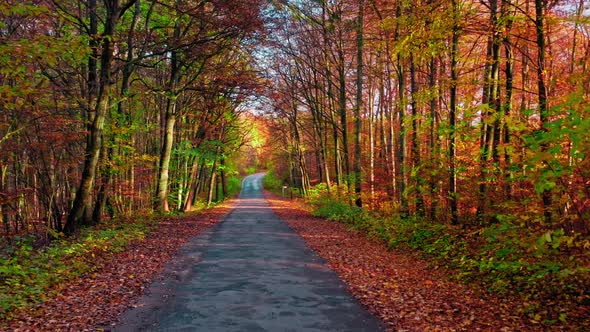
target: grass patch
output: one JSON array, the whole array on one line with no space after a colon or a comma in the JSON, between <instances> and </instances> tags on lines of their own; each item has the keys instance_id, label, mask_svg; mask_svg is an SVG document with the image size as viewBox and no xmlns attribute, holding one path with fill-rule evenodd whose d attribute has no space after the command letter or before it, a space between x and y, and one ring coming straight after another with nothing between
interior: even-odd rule
<instances>
[{"instance_id":1,"label":"grass patch","mask_svg":"<svg viewBox=\"0 0 590 332\"><path fill-rule=\"evenodd\" d=\"M96 265L96 256L110 254L122 251L132 242L143 239L156 225L150 217L139 221L129 222L122 222L108 221L97 227L84 228L77 236L70 238L58 238L46 247L36 248L34 244L35 240L32 236L13 238L10 243L3 243L0 252L0 319L9 319L12 311L36 303L41 302L55 294L63 284L85 273L94 271L100 267Z\"/></svg>"}]
</instances>

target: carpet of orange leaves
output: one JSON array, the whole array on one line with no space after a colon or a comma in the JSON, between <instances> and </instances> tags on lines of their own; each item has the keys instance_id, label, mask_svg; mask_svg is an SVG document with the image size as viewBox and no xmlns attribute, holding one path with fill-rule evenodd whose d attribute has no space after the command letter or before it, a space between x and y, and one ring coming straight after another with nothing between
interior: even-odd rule
<instances>
[{"instance_id":1,"label":"carpet of orange leaves","mask_svg":"<svg viewBox=\"0 0 590 332\"><path fill-rule=\"evenodd\" d=\"M320 255L348 286L351 293L373 313L384 321L392 331L542 331L543 327L516 313L515 299L502 299L465 285L452 281L448 276L449 271L433 268L415 254L388 249L384 243L370 238L363 233L348 229L346 225L313 217L302 202L286 199L268 192L264 193L276 213L304 238L310 248Z\"/></svg>"},{"instance_id":2,"label":"carpet of orange leaves","mask_svg":"<svg viewBox=\"0 0 590 332\"><path fill-rule=\"evenodd\" d=\"M414 254L389 249L382 243L360 232L348 229L346 225L312 217L302 202L283 198L268 192L264 193L277 214L302 236L309 246L320 255L348 286L351 293L372 312L383 320L392 331L542 331L543 327L516 313L514 299L498 298L493 295L450 280L448 276L449 271L435 269ZM143 292L145 287L163 271L165 265L188 240L216 223L231 210L232 202L200 214L166 220L160 223L159 228L144 240L133 244L124 252L96 257L97 270L61 287L58 296L35 307L16 313L16 318L8 322L0 323L0 330L27 331L108 331L121 313L127 309Z\"/></svg>"},{"instance_id":3,"label":"carpet of orange leaves","mask_svg":"<svg viewBox=\"0 0 590 332\"><path fill-rule=\"evenodd\" d=\"M94 264L100 266L94 272L87 274L68 284L60 286L59 295L33 308L27 308L16 313L14 319L8 322L0 322L0 330L21 331L108 331L121 313L127 309L143 292L145 287L155 279L163 270L166 264L189 239L214 225L230 212L233 202L229 201L218 207L196 214L164 220L159 223L158 228L143 240L132 244L123 252L94 257Z\"/></svg>"}]
</instances>

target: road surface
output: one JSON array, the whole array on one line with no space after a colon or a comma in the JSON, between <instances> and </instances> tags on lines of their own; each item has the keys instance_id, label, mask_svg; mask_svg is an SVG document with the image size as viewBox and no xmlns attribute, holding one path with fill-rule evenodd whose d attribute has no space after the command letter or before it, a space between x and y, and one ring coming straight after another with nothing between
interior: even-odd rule
<instances>
[{"instance_id":1,"label":"road surface","mask_svg":"<svg viewBox=\"0 0 590 332\"><path fill-rule=\"evenodd\" d=\"M365 310L346 290L345 286L323 261L310 250L302 239L274 214L261 194L261 180L264 174L256 174L247 177L235 209L211 230L196 237L184 247L179 255L167 268L161 280L153 283L135 307L123 314L116 331L331 331L384 331L382 323Z\"/></svg>"}]
</instances>

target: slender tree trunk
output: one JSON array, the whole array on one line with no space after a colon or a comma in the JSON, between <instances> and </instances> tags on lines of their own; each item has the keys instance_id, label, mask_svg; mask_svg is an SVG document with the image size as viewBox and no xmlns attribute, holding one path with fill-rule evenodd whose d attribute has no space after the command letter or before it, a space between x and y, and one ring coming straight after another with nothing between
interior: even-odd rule
<instances>
[{"instance_id":1,"label":"slender tree trunk","mask_svg":"<svg viewBox=\"0 0 590 332\"><path fill-rule=\"evenodd\" d=\"M573 38L571 51L570 70L570 76L574 71L574 66L576 62L577 40L578 36L578 32L580 24L580 19L582 18L584 11L584 0L579 0L579 4L577 9L572 40Z\"/></svg>"},{"instance_id":2,"label":"slender tree trunk","mask_svg":"<svg viewBox=\"0 0 590 332\"><path fill-rule=\"evenodd\" d=\"M505 36L503 41L506 61L505 66L505 78L506 76L505 87L506 95L504 103L504 109L505 119L509 119L512 115L513 90L514 78L514 56L512 47L513 47L509 33L505 35ZM512 157L507 148L504 153L505 193L504 193L508 200L513 200L512 180L513 176L511 169ZM503 129L503 142L508 146L511 142L511 137L510 128L505 120L502 125ZM507 17L508 13L508 4L506 0L503 0L502 5L502 11ZM510 32L513 23L513 19L509 18L505 29Z\"/></svg>"},{"instance_id":3,"label":"slender tree trunk","mask_svg":"<svg viewBox=\"0 0 590 332\"><path fill-rule=\"evenodd\" d=\"M456 114L457 104L456 100L457 96L457 85L458 75L457 64L459 33L459 29L456 16L458 15L457 0L452 0L454 19L452 32L451 51L451 76L450 95L449 126L450 130L449 147L449 199L451 214L451 223L455 225L459 223L458 218L457 189L456 166Z\"/></svg>"},{"instance_id":4,"label":"slender tree trunk","mask_svg":"<svg viewBox=\"0 0 590 332\"><path fill-rule=\"evenodd\" d=\"M361 168L361 144L360 140L361 132L361 109L363 105L363 50L364 40L363 36L364 14L364 0L359 0L358 5L357 32L357 55L356 100L354 111L355 119L355 136L354 149L355 153L354 158L354 173L355 195L355 205L362 208L362 198L361 194L362 189Z\"/></svg>"},{"instance_id":5,"label":"slender tree trunk","mask_svg":"<svg viewBox=\"0 0 590 332\"><path fill-rule=\"evenodd\" d=\"M412 177L414 177L414 191L416 198L416 211L419 216L424 216L424 202L421 191L422 183L422 179L420 170L421 166L421 160L419 152L418 137L419 126L418 125L418 109L416 98L417 100L418 89L416 79L415 59L413 52L410 55L410 78L411 100L412 124L412 147L411 145L412 153Z\"/></svg>"},{"instance_id":6,"label":"slender tree trunk","mask_svg":"<svg viewBox=\"0 0 590 332\"><path fill-rule=\"evenodd\" d=\"M350 190L351 183L350 178L350 164L348 136L347 111L346 106L346 91L345 62L344 51L341 44L338 51L339 57L338 71L339 81L339 106L340 128L341 132L345 175L346 181Z\"/></svg>"},{"instance_id":7,"label":"slender tree trunk","mask_svg":"<svg viewBox=\"0 0 590 332\"><path fill-rule=\"evenodd\" d=\"M400 125L398 149L397 152L397 161L398 175L397 186L399 189L399 196L402 216L408 214L408 203L406 197L406 175L405 164L406 146L405 109L406 105L405 98L405 73L403 67L403 63L400 55L399 54L397 59L398 71L398 120Z\"/></svg>"},{"instance_id":8,"label":"slender tree trunk","mask_svg":"<svg viewBox=\"0 0 590 332\"><path fill-rule=\"evenodd\" d=\"M8 204L7 204L3 202L1 203L0 204L0 218L4 226L5 233L9 235L10 227L10 222L8 212ZM6 178L8 167L8 166L1 164L0 165L0 192L4 192L6 189Z\"/></svg>"},{"instance_id":9,"label":"slender tree trunk","mask_svg":"<svg viewBox=\"0 0 590 332\"><path fill-rule=\"evenodd\" d=\"M538 107L540 118L541 131L548 131L547 125L548 123L548 98L545 80L545 58L546 54L544 22L545 0L535 0L535 21L537 49L537 75L538 97ZM542 198L544 218L547 223L550 224L553 218L551 208L553 202L551 190L547 189L544 189L541 194ZM547 143L541 143L541 152L543 153L547 151L549 147Z\"/></svg>"},{"instance_id":10,"label":"slender tree trunk","mask_svg":"<svg viewBox=\"0 0 590 332\"><path fill-rule=\"evenodd\" d=\"M368 207L372 209L375 196L375 128L376 124L375 119L375 109L373 101L375 97L374 77L372 84L370 84L368 100L369 102L367 106L368 112L368 122L369 156L369 186L370 184L369 192L371 205ZM377 105L378 110L382 105Z\"/></svg>"},{"instance_id":11,"label":"slender tree trunk","mask_svg":"<svg viewBox=\"0 0 590 332\"><path fill-rule=\"evenodd\" d=\"M217 165L217 157L216 157L212 166L210 175L209 188L208 192L207 205L211 205L213 201L214 191L216 185Z\"/></svg>"},{"instance_id":12,"label":"slender tree trunk","mask_svg":"<svg viewBox=\"0 0 590 332\"><path fill-rule=\"evenodd\" d=\"M222 153L220 157L220 162L221 166L220 173L221 182L222 194L222 199L224 199L228 197L227 181L226 176L225 168L226 164L225 158Z\"/></svg>"},{"instance_id":13,"label":"slender tree trunk","mask_svg":"<svg viewBox=\"0 0 590 332\"><path fill-rule=\"evenodd\" d=\"M180 79L180 71L177 51L171 51L171 56L169 92L172 95L167 98L164 127L163 142L160 154L158 173L158 179L156 191L155 210L165 212L169 212L168 192L170 165L174 136L175 125L177 117L177 93L176 88ZM174 29L173 40L179 40L181 29L179 21L177 22Z\"/></svg>"},{"instance_id":14,"label":"slender tree trunk","mask_svg":"<svg viewBox=\"0 0 590 332\"><path fill-rule=\"evenodd\" d=\"M328 22L332 23L332 16L328 14L325 2L322 2L322 23L323 51L323 56L325 63L324 72L327 88L326 94L327 94L326 106L332 126L334 150L334 168L337 191L339 192L342 180L340 161L338 126L334 116L334 98L332 77L331 68L331 64L329 58L329 49L328 26L326 20L328 15ZM327 157L326 160L326 169L328 169L327 162ZM327 155L327 147L326 149L326 157Z\"/></svg>"},{"instance_id":15,"label":"slender tree trunk","mask_svg":"<svg viewBox=\"0 0 590 332\"><path fill-rule=\"evenodd\" d=\"M182 207L182 211L187 212L191 210L193 205L193 200L196 193L198 170L199 172L199 159L196 157L192 165L187 190L187 194L184 200Z\"/></svg>"},{"instance_id":16,"label":"slender tree trunk","mask_svg":"<svg viewBox=\"0 0 590 332\"><path fill-rule=\"evenodd\" d=\"M499 156L497 148L497 142L499 139L499 123L500 109L501 105L499 95L499 52L501 43L500 34L500 29L498 18L498 0L490 0L490 25L492 30L492 34L488 40L487 61L484 72L485 81L484 84L484 91L482 103L487 107L486 111L482 114L482 128L480 142L480 172L479 199L477 213L478 218L481 222L486 219L487 207L490 200L487 183L490 177L489 161L491 156L496 162Z\"/></svg>"},{"instance_id":17,"label":"slender tree trunk","mask_svg":"<svg viewBox=\"0 0 590 332\"><path fill-rule=\"evenodd\" d=\"M431 170L429 180L430 193L431 197L430 217L433 221L436 215L437 193L436 182L437 180L434 169L437 158L437 155L435 149L436 145L435 141L436 137L436 92L435 94L436 86L436 74L437 70L435 57L433 56L430 61L429 82L429 89L432 96L429 101L430 105L430 134L429 145L431 165Z\"/></svg>"},{"instance_id":18,"label":"slender tree trunk","mask_svg":"<svg viewBox=\"0 0 590 332\"><path fill-rule=\"evenodd\" d=\"M113 147L107 147L103 145L101 152L102 166L99 167L99 169L104 167L104 169L101 173L103 174L100 184L99 189L96 196L96 201L92 215L92 221L94 225L102 221L102 216L105 209L108 198L108 189L110 184L112 180L112 169L110 165L111 163L113 152Z\"/></svg>"}]
</instances>

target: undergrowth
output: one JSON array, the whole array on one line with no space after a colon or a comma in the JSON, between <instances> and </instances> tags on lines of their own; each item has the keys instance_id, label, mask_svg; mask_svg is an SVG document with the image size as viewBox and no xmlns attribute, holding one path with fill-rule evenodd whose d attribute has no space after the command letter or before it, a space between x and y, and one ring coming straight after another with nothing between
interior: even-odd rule
<instances>
[{"instance_id":1,"label":"undergrowth","mask_svg":"<svg viewBox=\"0 0 590 332\"><path fill-rule=\"evenodd\" d=\"M523 300L521 307L521 313L529 316L531 320L551 326L556 324L565 323L570 319L583 320L584 312L590 304L590 268L581 262L579 253L587 252L588 241L583 241L572 236L566 236L562 230L553 230L534 233L517 224L515 218L498 216L499 221L490 225L467 228L445 224L440 224L413 217L383 216L318 194L311 201L314 207L313 215L345 223L355 229L363 231L374 237L381 239L392 248L408 248L419 252L436 267L444 266L456 272L453 277L461 281L479 283L492 292L508 295L516 295Z\"/></svg>"},{"instance_id":2,"label":"undergrowth","mask_svg":"<svg viewBox=\"0 0 590 332\"><path fill-rule=\"evenodd\" d=\"M12 238L10 242L2 243L0 250L0 319L10 319L10 313L19 308L47 299L59 291L60 286L77 277L97 269L95 257L101 255L123 251L127 245L134 241L143 239L155 224L150 217L139 221L127 222L118 222L108 221L98 227L91 227L83 229L77 236L69 238L59 237L46 247L36 248L34 236L25 236Z\"/></svg>"},{"instance_id":3,"label":"undergrowth","mask_svg":"<svg viewBox=\"0 0 590 332\"><path fill-rule=\"evenodd\" d=\"M266 172L266 173L262 180L263 186L266 190L273 191L271 192L281 193L281 189L283 185L283 181L272 171L270 170Z\"/></svg>"}]
</instances>

